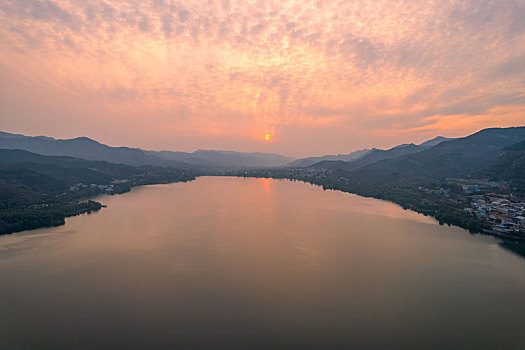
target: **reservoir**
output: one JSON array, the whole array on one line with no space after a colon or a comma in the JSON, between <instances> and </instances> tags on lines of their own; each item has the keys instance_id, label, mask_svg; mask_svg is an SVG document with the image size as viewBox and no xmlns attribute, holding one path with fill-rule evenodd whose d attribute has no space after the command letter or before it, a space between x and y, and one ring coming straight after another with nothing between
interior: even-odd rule
<instances>
[{"instance_id":1,"label":"reservoir","mask_svg":"<svg viewBox=\"0 0 525 350\"><path fill-rule=\"evenodd\" d=\"M0 349L142 349L147 348L206 349L525 349L525 260L500 246L495 238L471 234L457 227L440 226L434 219L406 210L392 203L335 191L326 191L313 185L285 180L221 177L201 177L192 182L139 187L126 194L95 198L107 207L96 213L67 218L65 226L24 232L0 237Z\"/></svg>"}]
</instances>

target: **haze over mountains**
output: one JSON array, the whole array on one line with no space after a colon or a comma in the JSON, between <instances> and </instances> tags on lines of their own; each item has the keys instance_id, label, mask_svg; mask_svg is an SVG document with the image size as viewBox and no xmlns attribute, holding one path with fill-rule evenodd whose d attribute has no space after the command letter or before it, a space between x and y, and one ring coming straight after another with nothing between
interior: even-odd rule
<instances>
[{"instance_id":1,"label":"haze over mountains","mask_svg":"<svg viewBox=\"0 0 525 350\"><path fill-rule=\"evenodd\" d=\"M275 154L261 153L246 153L229 151L199 150L191 153L171 151L148 151L137 148L121 147L111 147L85 137L61 140L43 136L34 137L0 132L0 149L19 149L47 156L66 156L95 161L103 161L134 166L157 166L190 169L197 171L207 171L273 167L308 167L349 172L356 181L392 181L396 179L403 182L425 182L435 178L465 176L488 167L492 162L496 161L505 147L525 141L525 127L514 128L496 128L486 129L466 137L455 139L437 137L417 145L413 144L403 144L387 150L373 149L360 150L348 154L332 155L294 159ZM520 147L515 151L506 151L506 160L501 160L507 164L512 157L519 157ZM485 173L494 175L494 171Z\"/></svg>"},{"instance_id":2,"label":"haze over mountains","mask_svg":"<svg viewBox=\"0 0 525 350\"><path fill-rule=\"evenodd\" d=\"M285 165L288 167L307 167L320 162L325 161L343 161L347 162L355 160L361 158L372 150L366 149L355 151L348 154L329 155L314 157L309 157L297 159Z\"/></svg>"},{"instance_id":3,"label":"haze over mountains","mask_svg":"<svg viewBox=\"0 0 525 350\"><path fill-rule=\"evenodd\" d=\"M125 164L135 166L149 165L166 166L168 162L159 156L153 154L149 154L137 148L121 147L111 147L85 137L61 140L43 136L38 136L34 137L0 132L0 148L5 149L20 149L35 153L52 156L67 156L80 158L88 160L108 161L108 162ZM185 166L185 164L175 162L171 165L178 166Z\"/></svg>"},{"instance_id":4,"label":"haze over mountains","mask_svg":"<svg viewBox=\"0 0 525 350\"><path fill-rule=\"evenodd\" d=\"M371 149L365 149L352 152L348 154L328 155L316 157L310 157L297 159L287 164L286 167L306 167L313 166L319 168L337 168L342 165L343 167L349 165L345 162L352 162L353 166L356 168L384 159L394 158L404 154L408 154L431 147L443 141L451 140L452 139L439 136L417 146L413 144L405 144L396 146L389 150ZM359 162L353 162L359 159L364 159Z\"/></svg>"},{"instance_id":5,"label":"haze over mountains","mask_svg":"<svg viewBox=\"0 0 525 350\"><path fill-rule=\"evenodd\" d=\"M205 150L198 150L191 153L184 152L162 151L158 152L152 151L147 151L148 154L157 155L166 160L171 161L183 162L195 167L228 168L228 169L235 168L273 167L284 166L294 159L283 155L255 152L251 153L247 153L231 151Z\"/></svg>"},{"instance_id":6,"label":"haze over mountains","mask_svg":"<svg viewBox=\"0 0 525 350\"><path fill-rule=\"evenodd\" d=\"M503 165L509 166L523 158L523 142L525 138L525 127L516 127L512 128L495 128L485 129L469 136L439 143L434 146L412 153L389 159L385 159L357 168L352 169L351 163L337 169L345 172L350 181L363 184L388 183L395 185L403 185L426 184L440 179L466 177L473 176L498 178L498 175L504 174L506 170ZM519 165L515 165L512 174L514 178L520 176L515 173L521 170ZM492 169L491 171L483 172L485 168ZM521 173L521 177L525 177L525 173ZM500 179L508 179L500 175Z\"/></svg>"},{"instance_id":7,"label":"haze over mountains","mask_svg":"<svg viewBox=\"0 0 525 350\"><path fill-rule=\"evenodd\" d=\"M339 160L324 160L313 164L310 166L317 168L323 168L332 170L337 169L341 169L351 171L382 160L398 158L402 156L419 152L432 147L442 142L453 139L438 136L419 145L412 144L405 144L399 145L387 150L383 150L374 148L360 157L353 161L349 162L343 159Z\"/></svg>"},{"instance_id":8,"label":"haze over mountains","mask_svg":"<svg viewBox=\"0 0 525 350\"><path fill-rule=\"evenodd\" d=\"M200 170L205 169L265 167L282 166L288 163L294 159L275 154L259 153L245 153L229 151L199 150L192 153L165 151L148 151L137 148L121 147L111 147L85 137L61 140L43 136L32 137L23 135L0 132L0 149L20 149L39 154L53 156L68 156L91 160L97 160L136 166L169 166L183 168L190 168Z\"/></svg>"},{"instance_id":9,"label":"haze over mountains","mask_svg":"<svg viewBox=\"0 0 525 350\"><path fill-rule=\"evenodd\" d=\"M56 139L44 136L29 136L0 132L0 149L19 149L48 156L67 156L85 159L111 162L135 166L168 166L198 170L216 170L271 167L306 167L311 166L332 169L341 168L356 169L383 159L388 159L415 152L431 146L448 139L442 137L438 137L417 146L412 144L397 146L389 150L369 149L358 150L348 154L329 155L296 159L276 154L254 152L248 153L229 151L207 150L198 150L194 152L166 151L150 151L137 148L108 146L86 137L81 137L70 139Z\"/></svg>"}]
</instances>

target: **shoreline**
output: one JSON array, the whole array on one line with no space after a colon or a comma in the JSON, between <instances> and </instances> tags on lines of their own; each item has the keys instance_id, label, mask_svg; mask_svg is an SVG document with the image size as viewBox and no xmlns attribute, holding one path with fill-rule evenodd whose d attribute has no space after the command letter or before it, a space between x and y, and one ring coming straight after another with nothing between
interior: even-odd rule
<instances>
[{"instance_id":1,"label":"shoreline","mask_svg":"<svg viewBox=\"0 0 525 350\"><path fill-rule=\"evenodd\" d=\"M518 249L511 249L522 257L525 257L525 237L506 235L496 231L484 228L480 230L473 230L467 227L451 222L439 218L414 206L407 206L394 199L381 197L370 194L348 190L335 186L328 186L320 183L299 178L288 177L270 176L239 174L230 174L225 176L252 178L261 178L284 179L291 181L299 181L321 187L325 190L329 189L360 196L366 198L373 198L379 200L384 200L400 206L405 210L411 210L422 215L431 217L441 225L445 225L458 227L467 231L473 235L477 234L482 235L491 236L501 241L501 245L516 245ZM223 176L225 175L216 174L208 176Z\"/></svg>"},{"instance_id":2,"label":"shoreline","mask_svg":"<svg viewBox=\"0 0 525 350\"><path fill-rule=\"evenodd\" d=\"M369 194L356 192L333 186L327 186L316 182L298 178L271 176L261 176L241 174L201 174L195 175L192 179L175 181L148 183L127 186L117 191L109 193L100 193L80 198L78 202L67 204L74 205L81 205L76 210L65 213L53 223L49 224L37 224L33 226L19 230L14 230L7 233L0 233L1 236L44 228L56 227L65 225L65 219L83 214L89 214L96 213L107 206L101 203L97 199L104 196L111 196L118 195L130 192L134 188L151 185L167 184L193 181L200 177L221 177L244 178L270 178L276 180L298 181L320 187L324 190L333 190L355 195L365 198L372 198L378 200L386 201L397 205L404 209L433 218L440 225L454 226L463 229L472 235L482 235L494 237L500 241L499 245L525 258L525 238L506 235L499 232L486 229L478 231L474 231L460 225L444 221L440 221L437 217L412 206L407 206L397 201L387 198L383 198ZM89 204L89 208L84 206ZM34 213L38 212L37 208Z\"/></svg>"},{"instance_id":3,"label":"shoreline","mask_svg":"<svg viewBox=\"0 0 525 350\"><path fill-rule=\"evenodd\" d=\"M189 179L174 181L163 181L151 183L130 184L112 192L102 192L79 197L74 200L54 203L51 201L40 203L37 208L20 208L14 213L19 217L19 221L31 219L31 223L23 226L18 222L11 224L11 228L4 229L0 232L0 236L10 235L12 234L44 228L49 228L62 226L66 223L65 219L83 214L91 214L99 211L107 206L96 200L101 196L111 196L123 194L130 192L134 188L150 185L165 184L181 182L187 182L195 180L197 176L193 176L193 178ZM50 199L56 199L56 196Z\"/></svg>"}]
</instances>

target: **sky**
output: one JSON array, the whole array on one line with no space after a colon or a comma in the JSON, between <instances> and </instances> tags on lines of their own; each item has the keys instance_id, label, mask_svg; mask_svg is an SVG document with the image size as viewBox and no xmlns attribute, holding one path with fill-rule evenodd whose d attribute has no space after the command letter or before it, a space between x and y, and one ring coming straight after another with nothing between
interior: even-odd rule
<instances>
[{"instance_id":1,"label":"sky","mask_svg":"<svg viewBox=\"0 0 525 350\"><path fill-rule=\"evenodd\" d=\"M327 1L293 0L268 1L194 0L112 1L48 0L0 0L0 130L29 135L44 135L60 138L87 136L109 145L187 151L210 149L269 152L295 156L347 153L358 149L374 147L387 148L402 143L421 142L439 135L453 137L464 136L484 128L525 125L525 0L493 0L432 1L422 0Z\"/></svg>"}]
</instances>

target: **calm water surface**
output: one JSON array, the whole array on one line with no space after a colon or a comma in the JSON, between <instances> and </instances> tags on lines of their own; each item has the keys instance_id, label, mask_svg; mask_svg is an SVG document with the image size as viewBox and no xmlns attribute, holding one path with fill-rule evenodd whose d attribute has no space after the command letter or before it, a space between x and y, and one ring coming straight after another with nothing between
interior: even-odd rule
<instances>
[{"instance_id":1,"label":"calm water surface","mask_svg":"<svg viewBox=\"0 0 525 350\"><path fill-rule=\"evenodd\" d=\"M0 349L50 348L107 348L252 349L256 348L377 349L525 349L525 260L499 247L495 238L471 235L459 228L440 226L433 220L387 202L331 191L303 183L262 179L204 177L192 182L136 188L124 195L99 197L108 207L95 214L69 218L65 226L0 237Z\"/></svg>"}]
</instances>

